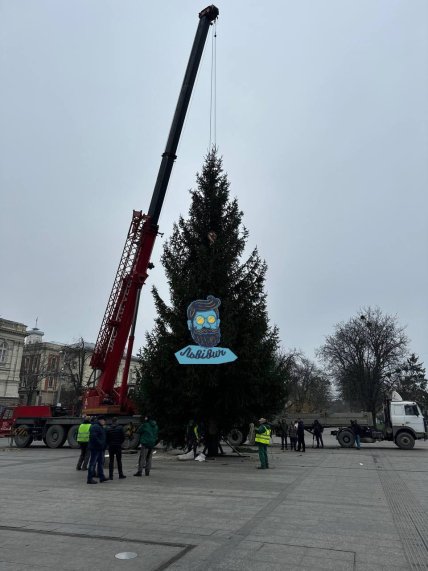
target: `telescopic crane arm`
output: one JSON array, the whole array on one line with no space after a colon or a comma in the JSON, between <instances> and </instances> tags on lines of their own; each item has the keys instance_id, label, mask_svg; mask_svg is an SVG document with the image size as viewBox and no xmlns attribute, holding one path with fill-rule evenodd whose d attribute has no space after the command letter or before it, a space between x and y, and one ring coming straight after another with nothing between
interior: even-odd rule
<instances>
[{"instance_id":1,"label":"telescopic crane arm","mask_svg":"<svg viewBox=\"0 0 428 571\"><path fill-rule=\"evenodd\" d=\"M132 413L132 403L128 402L126 397L127 381L140 293L151 267L150 258L158 231L158 222L174 162L176 158L176 152L210 25L219 16L219 10L212 4L199 13L199 22L170 130L165 150L163 154L148 213L144 215L141 211L134 211L121 259L91 360L91 367L102 372L95 387L87 391L84 404L85 411L89 413ZM114 387L127 342L128 348L121 389L117 391Z\"/></svg>"}]
</instances>

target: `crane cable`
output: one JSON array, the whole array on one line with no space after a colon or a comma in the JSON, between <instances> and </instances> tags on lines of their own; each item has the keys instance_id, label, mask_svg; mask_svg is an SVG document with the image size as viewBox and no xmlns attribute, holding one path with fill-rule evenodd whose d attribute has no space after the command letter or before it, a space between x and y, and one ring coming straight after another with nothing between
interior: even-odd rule
<instances>
[{"instance_id":1,"label":"crane cable","mask_svg":"<svg viewBox=\"0 0 428 571\"><path fill-rule=\"evenodd\" d=\"M217 27L217 20L213 21L212 40L211 69L210 101L210 109L209 148L209 152L216 147L216 133L217 129L216 122L217 90L216 65L216 49Z\"/></svg>"}]
</instances>

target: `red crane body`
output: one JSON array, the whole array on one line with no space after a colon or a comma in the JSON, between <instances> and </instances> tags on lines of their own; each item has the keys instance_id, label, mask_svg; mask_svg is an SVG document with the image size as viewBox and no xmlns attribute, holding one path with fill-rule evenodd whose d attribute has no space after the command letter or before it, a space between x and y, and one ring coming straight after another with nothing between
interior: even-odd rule
<instances>
[{"instance_id":1,"label":"red crane body","mask_svg":"<svg viewBox=\"0 0 428 571\"><path fill-rule=\"evenodd\" d=\"M87 390L84 400L84 409L85 413L135 414L134 406L127 396L127 383L140 293L151 268L150 258L158 231L158 221L173 165L176 158L176 151L209 28L212 22L218 17L219 10L212 4L199 13L199 23L189 59L168 139L159 170L148 213L144 215L141 211L134 211L121 259L91 360L91 365L96 372L101 372L93 387ZM127 342L128 344L121 386L119 390L114 387Z\"/></svg>"}]
</instances>

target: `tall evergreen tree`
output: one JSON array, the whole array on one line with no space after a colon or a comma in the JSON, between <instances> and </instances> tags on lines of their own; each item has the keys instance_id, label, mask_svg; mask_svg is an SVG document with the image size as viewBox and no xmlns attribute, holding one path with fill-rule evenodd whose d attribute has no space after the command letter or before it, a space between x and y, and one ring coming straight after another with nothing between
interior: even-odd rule
<instances>
[{"instance_id":1,"label":"tall evergreen tree","mask_svg":"<svg viewBox=\"0 0 428 571\"><path fill-rule=\"evenodd\" d=\"M146 344L140 353L141 364L138 387L138 394L142 412L150 411L158 420L163 438L177 443L183 435L183 428L189 419L195 419L224 431L237 424L250 422L262 415L267 417L281 408L285 397L284 368L277 356L279 342L277 329L269 324L264 287L267 267L255 248L245 261L241 261L249 234L242 222L243 215L236 199L230 199L228 177L223 171L221 159L213 149L206 158L201 174L197 174L197 188L191 192L192 199L188 219L180 217L163 249L162 261L170 290L170 303L165 303L154 286L153 292L157 314L153 330L147 334ZM221 346L230 348L238 357L235 362L218 365L179 365L174 353L192 342L187 325L186 311L189 304L195 299L206 299L209 294L221 299L220 314Z\"/></svg>"}]
</instances>

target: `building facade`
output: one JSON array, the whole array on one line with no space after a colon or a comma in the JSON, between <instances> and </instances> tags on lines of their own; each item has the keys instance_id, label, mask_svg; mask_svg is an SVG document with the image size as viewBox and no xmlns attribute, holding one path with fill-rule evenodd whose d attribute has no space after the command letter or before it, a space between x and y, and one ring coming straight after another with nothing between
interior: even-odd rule
<instances>
[{"instance_id":1,"label":"building facade","mask_svg":"<svg viewBox=\"0 0 428 571\"><path fill-rule=\"evenodd\" d=\"M13 405L18 403L19 397L20 370L25 338L27 334L27 326L21 323L0 318L0 405Z\"/></svg>"},{"instance_id":2,"label":"building facade","mask_svg":"<svg viewBox=\"0 0 428 571\"><path fill-rule=\"evenodd\" d=\"M95 345L87 342L82 339L75 343L68 345L51 342L43 341L44 333L36 328L27 332L23 352L20 376L19 396L21 404L44 405L60 405L71 410L73 414L80 413L82 402L82 390L92 385L95 381L90 362ZM132 356L128 378L128 385L130 389L134 388L136 383L136 373L138 366L138 358ZM116 386L120 385L126 359L122 359L116 382Z\"/></svg>"}]
</instances>

